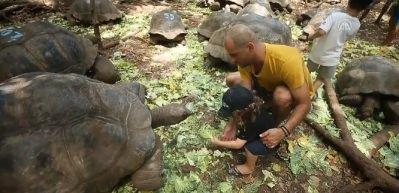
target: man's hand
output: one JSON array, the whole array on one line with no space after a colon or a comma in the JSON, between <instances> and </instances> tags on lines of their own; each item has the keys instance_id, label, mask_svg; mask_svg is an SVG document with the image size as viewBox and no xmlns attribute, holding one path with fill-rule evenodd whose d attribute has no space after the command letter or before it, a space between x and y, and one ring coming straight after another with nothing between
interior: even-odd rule
<instances>
[{"instance_id":1,"label":"man's hand","mask_svg":"<svg viewBox=\"0 0 399 193\"><path fill-rule=\"evenodd\" d=\"M260 133L260 137L264 145L265 144L268 148L272 148L276 147L285 136L284 131L280 128L271 128L273 129L269 129L261 134Z\"/></svg>"},{"instance_id":2,"label":"man's hand","mask_svg":"<svg viewBox=\"0 0 399 193\"><path fill-rule=\"evenodd\" d=\"M237 129L234 121L230 120L226 125L224 129L224 131L221 137L222 140L225 141L231 141L236 139L236 137Z\"/></svg>"}]
</instances>

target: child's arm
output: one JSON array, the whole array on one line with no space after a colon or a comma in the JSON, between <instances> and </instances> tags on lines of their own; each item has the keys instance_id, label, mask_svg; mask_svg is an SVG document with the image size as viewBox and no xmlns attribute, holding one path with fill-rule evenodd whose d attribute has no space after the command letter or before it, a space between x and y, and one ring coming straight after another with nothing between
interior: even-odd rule
<instances>
[{"instance_id":1,"label":"child's arm","mask_svg":"<svg viewBox=\"0 0 399 193\"><path fill-rule=\"evenodd\" d=\"M318 31L317 29L316 33L313 34L308 36L309 41L311 41L317 38L324 36L326 33L326 31L322 30L324 29L318 28Z\"/></svg>"},{"instance_id":2,"label":"child's arm","mask_svg":"<svg viewBox=\"0 0 399 193\"><path fill-rule=\"evenodd\" d=\"M237 138L236 140L232 141L222 141L218 138L214 137L211 139L211 143L215 145L227 148L234 149L241 149L244 145L248 141Z\"/></svg>"}]
</instances>

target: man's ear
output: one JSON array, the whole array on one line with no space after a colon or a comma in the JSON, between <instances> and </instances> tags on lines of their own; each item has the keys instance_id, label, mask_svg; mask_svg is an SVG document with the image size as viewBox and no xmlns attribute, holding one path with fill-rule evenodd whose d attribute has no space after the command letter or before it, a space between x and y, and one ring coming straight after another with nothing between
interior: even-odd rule
<instances>
[{"instance_id":1,"label":"man's ear","mask_svg":"<svg viewBox=\"0 0 399 193\"><path fill-rule=\"evenodd\" d=\"M250 50L248 51L253 51L255 48L255 44L253 42L250 42L247 44L247 48Z\"/></svg>"}]
</instances>

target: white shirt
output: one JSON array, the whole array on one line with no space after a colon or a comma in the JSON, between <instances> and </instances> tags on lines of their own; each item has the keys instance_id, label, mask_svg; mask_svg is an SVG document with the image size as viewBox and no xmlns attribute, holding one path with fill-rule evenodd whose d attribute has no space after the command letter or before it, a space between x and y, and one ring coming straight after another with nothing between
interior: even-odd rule
<instances>
[{"instance_id":1,"label":"white shirt","mask_svg":"<svg viewBox=\"0 0 399 193\"><path fill-rule=\"evenodd\" d=\"M360 22L357 17L353 17L344 12L334 12L325 19L325 20L319 27L327 33L323 36L314 40L312 49L309 55L309 59L318 64L324 66L334 66L338 64L345 42L350 39L353 38L358 31L360 27Z\"/></svg>"}]
</instances>

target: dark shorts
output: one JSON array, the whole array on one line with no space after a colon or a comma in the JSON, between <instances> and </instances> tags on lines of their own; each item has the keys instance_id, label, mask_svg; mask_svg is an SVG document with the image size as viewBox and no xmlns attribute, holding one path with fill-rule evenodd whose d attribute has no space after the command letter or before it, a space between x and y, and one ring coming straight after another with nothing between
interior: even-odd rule
<instances>
[{"instance_id":1,"label":"dark shorts","mask_svg":"<svg viewBox=\"0 0 399 193\"><path fill-rule=\"evenodd\" d=\"M322 79L331 80L334 75L336 70L336 66L323 66L316 63L309 59L307 65L310 72L317 72L317 79Z\"/></svg>"},{"instance_id":2,"label":"dark shorts","mask_svg":"<svg viewBox=\"0 0 399 193\"><path fill-rule=\"evenodd\" d=\"M244 147L250 152L254 155L261 156L265 156L274 154L276 150L276 148L273 148L271 149L265 146L259 138L259 140L251 141L252 142L247 142Z\"/></svg>"}]
</instances>

